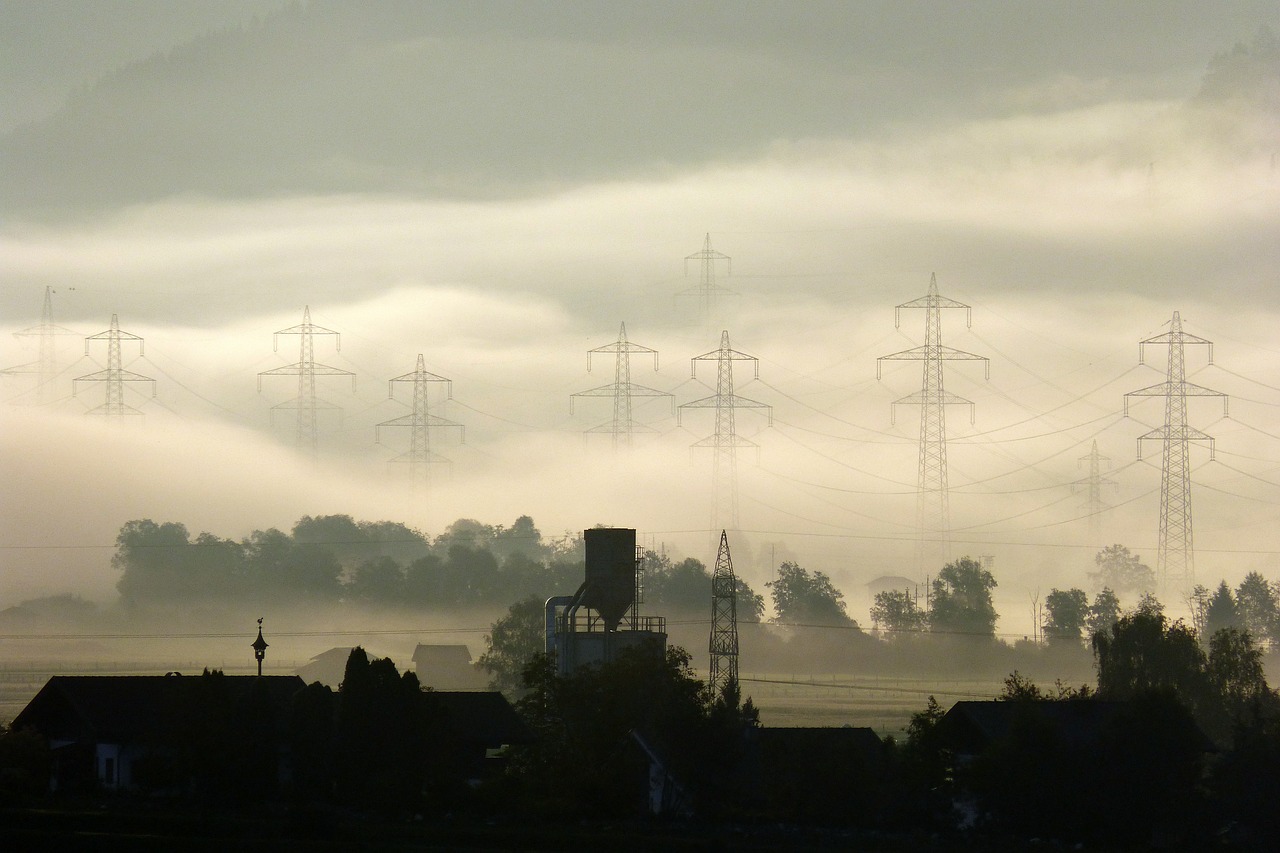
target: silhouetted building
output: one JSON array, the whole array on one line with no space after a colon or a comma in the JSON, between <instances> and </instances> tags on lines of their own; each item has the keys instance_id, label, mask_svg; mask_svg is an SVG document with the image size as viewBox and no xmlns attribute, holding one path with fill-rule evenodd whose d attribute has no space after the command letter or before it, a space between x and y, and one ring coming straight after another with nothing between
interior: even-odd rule
<instances>
[{"instance_id":1,"label":"silhouetted building","mask_svg":"<svg viewBox=\"0 0 1280 853\"><path fill-rule=\"evenodd\" d=\"M438 691L488 690L488 680L484 673L477 670L467 646L462 644L417 644L412 659L415 673L422 687Z\"/></svg>"},{"instance_id":2,"label":"silhouetted building","mask_svg":"<svg viewBox=\"0 0 1280 853\"><path fill-rule=\"evenodd\" d=\"M206 738L210 731L238 731L231 723L235 719L262 721L271 730L258 733L277 750L269 762L276 775L271 785L287 775L287 755L282 749L292 696L305 685L297 676L182 676L176 673L164 676L53 676L11 724L15 730L31 728L46 738L52 755L51 786L54 790L79 790L96 787L108 790L131 789L140 784L148 769L154 772L157 765L176 766L175 756L195 744L224 747L230 743L214 744Z\"/></svg>"},{"instance_id":3,"label":"silhouetted building","mask_svg":"<svg viewBox=\"0 0 1280 853\"><path fill-rule=\"evenodd\" d=\"M438 779L471 784L493 776L500 771L505 762L502 752L508 746L532 743L535 735L503 695L492 691L431 691L423 692L422 697L430 724L431 762L432 772Z\"/></svg>"},{"instance_id":4,"label":"silhouetted building","mask_svg":"<svg viewBox=\"0 0 1280 853\"><path fill-rule=\"evenodd\" d=\"M649 647L661 655L666 647L665 619L658 617L641 617L638 612L641 561L636 548L636 529L595 528L584 531L585 551L585 580L574 595L553 597L546 602L547 630L547 651L554 654L558 673L564 676L583 665L611 662L626 648Z\"/></svg>"}]
</instances>

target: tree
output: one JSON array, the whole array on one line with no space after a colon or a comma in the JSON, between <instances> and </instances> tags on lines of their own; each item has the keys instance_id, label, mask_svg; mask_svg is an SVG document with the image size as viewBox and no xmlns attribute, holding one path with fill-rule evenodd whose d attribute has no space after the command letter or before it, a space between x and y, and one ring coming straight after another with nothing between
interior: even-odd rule
<instances>
[{"instance_id":1,"label":"tree","mask_svg":"<svg viewBox=\"0 0 1280 853\"><path fill-rule=\"evenodd\" d=\"M1273 643L1280 642L1280 604L1277 600L1276 592L1260 573L1255 571L1248 574L1238 587L1235 595L1239 623L1245 629L1259 642L1268 640Z\"/></svg>"},{"instance_id":2,"label":"tree","mask_svg":"<svg viewBox=\"0 0 1280 853\"><path fill-rule=\"evenodd\" d=\"M399 813L415 808L420 798L427 767L426 730L419 683L413 672L400 675L391 659L370 659L362 647L356 647L350 652L339 693L335 738L337 793L344 803L357 808Z\"/></svg>"},{"instance_id":3,"label":"tree","mask_svg":"<svg viewBox=\"0 0 1280 853\"><path fill-rule=\"evenodd\" d=\"M1119 599L1111 588L1105 586L1095 597L1094 602L1090 605L1086 623L1090 638L1096 633L1108 631L1117 622L1121 615L1121 609Z\"/></svg>"},{"instance_id":4,"label":"tree","mask_svg":"<svg viewBox=\"0 0 1280 853\"><path fill-rule=\"evenodd\" d=\"M797 564L789 561L780 565L777 579L766 583L771 591L776 619L781 623L805 625L844 626L857 627L857 623L846 613L842 593L836 589L827 575L820 571L810 572Z\"/></svg>"},{"instance_id":5,"label":"tree","mask_svg":"<svg viewBox=\"0 0 1280 853\"><path fill-rule=\"evenodd\" d=\"M384 556L365 560L356 567L345 587L348 599L368 604L385 605L402 604L405 590L405 571L394 559Z\"/></svg>"},{"instance_id":6,"label":"tree","mask_svg":"<svg viewBox=\"0 0 1280 853\"><path fill-rule=\"evenodd\" d=\"M1162 613L1139 610L1121 617L1109 632L1095 634L1092 643L1098 670L1098 694L1100 698L1125 700L1152 689L1172 689L1191 701L1203 700L1207 685L1205 674L1206 657L1192 630L1181 622L1171 623Z\"/></svg>"},{"instance_id":7,"label":"tree","mask_svg":"<svg viewBox=\"0 0 1280 853\"><path fill-rule=\"evenodd\" d=\"M1095 561L1098 571L1090 574L1096 586L1110 588L1117 591L1139 593L1151 590L1154 586L1155 576L1153 570L1145 564L1124 545L1114 544L1103 549L1095 555Z\"/></svg>"},{"instance_id":8,"label":"tree","mask_svg":"<svg viewBox=\"0 0 1280 853\"><path fill-rule=\"evenodd\" d=\"M922 632L927 626L927 613L917 605L914 596L904 590L886 590L876 594L870 614L873 624L892 634L912 634Z\"/></svg>"},{"instance_id":9,"label":"tree","mask_svg":"<svg viewBox=\"0 0 1280 853\"><path fill-rule=\"evenodd\" d=\"M674 778L702 807L711 809L724 798L727 781L733 777L751 706L749 701L736 710L713 702L708 686L694 675L688 653L675 646L664 651L654 645L626 649L612 662L576 670L568 676L558 677L546 656L537 656L526 671L527 696L516 706L539 736L535 743L512 749L512 776L535 799L540 816L552 812L594 818L633 814L649 771L638 750L627 748L635 734L664 756Z\"/></svg>"},{"instance_id":10,"label":"tree","mask_svg":"<svg viewBox=\"0 0 1280 853\"><path fill-rule=\"evenodd\" d=\"M1207 665L1208 675L1229 716L1234 720L1239 720L1252 703L1270 703L1273 713L1277 699L1266 680L1262 653L1248 632L1229 627L1216 632L1210 637Z\"/></svg>"},{"instance_id":11,"label":"tree","mask_svg":"<svg viewBox=\"0 0 1280 853\"><path fill-rule=\"evenodd\" d=\"M1066 643L1079 644L1089 616L1089 606L1085 592L1080 589L1059 590L1054 588L1046 598L1045 605L1049 618L1043 627L1045 636L1050 643Z\"/></svg>"},{"instance_id":12,"label":"tree","mask_svg":"<svg viewBox=\"0 0 1280 853\"><path fill-rule=\"evenodd\" d=\"M1209 600L1205 613L1205 634L1210 637L1225 629L1236 627L1237 623L1237 609L1235 599L1230 588L1225 581L1222 581Z\"/></svg>"},{"instance_id":13,"label":"tree","mask_svg":"<svg viewBox=\"0 0 1280 853\"><path fill-rule=\"evenodd\" d=\"M544 601L536 597L529 597L510 606L506 615L494 622L485 638L487 649L479 658L478 665L491 674L490 687L515 698L525 692L523 675L534 657L545 650L546 639Z\"/></svg>"},{"instance_id":14,"label":"tree","mask_svg":"<svg viewBox=\"0 0 1280 853\"><path fill-rule=\"evenodd\" d=\"M984 569L978 561L965 557L947 564L933 581L929 620L931 630L938 632L993 637L998 616L993 605L991 591L998 585L990 572Z\"/></svg>"}]
</instances>

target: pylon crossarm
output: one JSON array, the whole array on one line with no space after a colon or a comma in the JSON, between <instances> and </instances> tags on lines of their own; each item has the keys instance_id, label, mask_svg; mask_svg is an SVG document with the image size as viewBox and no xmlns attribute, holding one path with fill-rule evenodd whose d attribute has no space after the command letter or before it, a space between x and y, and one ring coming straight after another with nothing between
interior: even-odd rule
<instances>
[{"instance_id":1,"label":"pylon crossarm","mask_svg":"<svg viewBox=\"0 0 1280 853\"><path fill-rule=\"evenodd\" d=\"M298 398L293 399L274 405L271 409L286 410L290 410L305 409L313 405L316 409L333 410L342 410L339 406L322 400L316 399L312 402L305 401Z\"/></svg>"},{"instance_id":2,"label":"pylon crossarm","mask_svg":"<svg viewBox=\"0 0 1280 853\"><path fill-rule=\"evenodd\" d=\"M107 381L113 379L118 379L121 381L146 381L154 383L154 379L137 373L125 370L113 370L107 369L73 379L73 382L86 381Z\"/></svg>"},{"instance_id":3,"label":"pylon crossarm","mask_svg":"<svg viewBox=\"0 0 1280 853\"><path fill-rule=\"evenodd\" d=\"M746 438L734 434L730 436L720 436L712 435L691 444L690 448L722 448L731 447L735 448L744 447L758 448L758 444Z\"/></svg>"}]
</instances>

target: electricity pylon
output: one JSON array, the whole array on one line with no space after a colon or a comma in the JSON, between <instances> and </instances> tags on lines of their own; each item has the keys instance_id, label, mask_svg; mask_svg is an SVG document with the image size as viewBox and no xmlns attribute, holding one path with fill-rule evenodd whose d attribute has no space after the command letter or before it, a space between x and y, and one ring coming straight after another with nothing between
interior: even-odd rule
<instances>
[{"instance_id":1,"label":"electricity pylon","mask_svg":"<svg viewBox=\"0 0 1280 853\"><path fill-rule=\"evenodd\" d=\"M592 370L592 353L610 353L615 355L615 378L614 383L572 394L570 402L570 414L574 409L574 399L580 397L613 397L613 415L611 421L587 430L586 433L607 433L611 435L614 451L621 445L629 449L632 444L632 433L637 430L652 432L653 428L632 420L632 398L637 396L646 397L666 397L674 399L671 394L630 382L630 356L634 353L653 354L653 370L658 371L658 351L627 341L625 323L621 323L618 341L587 351L587 372Z\"/></svg>"},{"instance_id":2,"label":"electricity pylon","mask_svg":"<svg viewBox=\"0 0 1280 853\"><path fill-rule=\"evenodd\" d=\"M753 362L756 379L759 375L759 359L730 348L729 334L726 329L722 334L719 348L691 359L691 376L696 379L697 363L701 361L715 361L717 365L717 381L716 394L680 405L677 410L677 423L685 409L715 408L715 430L712 435L693 443L692 448L709 447L713 449L713 480L714 496L712 518L712 530L716 527L737 529L739 524L736 462L738 447L758 447L755 443L736 434L735 408L762 408L768 410L768 422L772 426L772 406L734 394L733 363L736 359Z\"/></svg>"},{"instance_id":3,"label":"electricity pylon","mask_svg":"<svg viewBox=\"0 0 1280 853\"><path fill-rule=\"evenodd\" d=\"M123 369L121 341L126 340L139 342L139 355L145 355L145 346L143 338L123 331L119 328L118 315L112 314L109 330L85 338L85 355L89 355L91 341L100 340L107 341L108 357L106 369L75 378L73 382L73 397L79 382L99 382L105 384L105 402L85 414L99 414L109 418L117 418L129 415L142 415L140 411L124 403L124 382L151 382L153 398L157 395L155 379Z\"/></svg>"},{"instance_id":4,"label":"electricity pylon","mask_svg":"<svg viewBox=\"0 0 1280 853\"><path fill-rule=\"evenodd\" d=\"M46 286L44 296L40 323L13 333L16 338L38 337L37 361L31 362L0 370L0 374L8 375L25 374L35 374L37 378L36 403L42 405L52 401L55 381L58 373L56 357L56 336L60 334L76 334L71 330L57 325L53 322L52 299L53 287Z\"/></svg>"},{"instance_id":5,"label":"electricity pylon","mask_svg":"<svg viewBox=\"0 0 1280 853\"><path fill-rule=\"evenodd\" d=\"M1190 443L1207 443L1211 462L1215 457L1214 438L1187 424L1187 396L1222 397L1224 417L1228 414L1227 394L1185 381L1184 347L1189 344L1207 345L1208 363L1213 364L1212 342L1184 332L1179 312L1175 311L1170 322L1170 331L1140 342L1139 363L1145 364L1145 346L1151 344L1167 345L1169 349L1165 381L1124 395L1124 415L1128 415L1129 397L1165 397L1165 416L1163 425L1139 437L1137 443L1137 458L1141 461L1143 440L1159 440L1162 444L1161 501L1157 569L1157 581L1162 592L1173 582L1181 592L1189 591L1194 583L1194 557L1189 450Z\"/></svg>"},{"instance_id":6,"label":"electricity pylon","mask_svg":"<svg viewBox=\"0 0 1280 853\"><path fill-rule=\"evenodd\" d=\"M429 386L433 383L444 383L447 388L447 399L452 399L452 387L451 380L426 371L423 354L418 354L415 371L388 380L388 399L395 399L394 388L396 383L412 383L413 401L411 413L379 423L375 428L375 442L381 444L381 428L386 427L408 427L410 431L410 442L408 451L392 459L391 463L408 463L411 481L415 487L428 487L430 479L430 464L450 464L450 460L431 451L430 446L431 428L457 427L465 443L465 433L463 425L429 413Z\"/></svg>"},{"instance_id":7,"label":"electricity pylon","mask_svg":"<svg viewBox=\"0 0 1280 853\"><path fill-rule=\"evenodd\" d=\"M318 452L318 413L320 409L341 411L339 406L318 399L316 395L316 375L342 375L351 377L353 393L356 387L356 376L352 372L317 363L314 359L314 335L335 335L336 350L340 351L340 337L338 332L311 324L309 306L305 306L303 323L276 332L273 336L273 351L278 351L278 339L280 335L298 335L300 339L300 361L290 365L260 372L258 376L258 392L262 391L262 377L272 375L298 375L298 394L296 398L272 406L272 417L276 410L296 410L296 447L308 452L314 462Z\"/></svg>"},{"instance_id":8,"label":"electricity pylon","mask_svg":"<svg viewBox=\"0 0 1280 853\"><path fill-rule=\"evenodd\" d=\"M735 292L718 284L716 278L716 264L722 261L726 264L726 275L732 275L731 258L713 249L708 232L705 237L703 249L685 257L685 272L687 276L689 261L698 261L700 265L700 279L697 285L680 292L677 296L692 296L696 298L699 310L699 317L702 322L708 322L716 318L720 297L728 295L737 295Z\"/></svg>"},{"instance_id":9,"label":"electricity pylon","mask_svg":"<svg viewBox=\"0 0 1280 853\"><path fill-rule=\"evenodd\" d=\"M712 576L712 623L709 642L710 664L709 685L714 695L722 698L736 695L739 681L739 670L738 666L739 646L736 613L736 599L737 583L733 568L726 531L722 530L715 565Z\"/></svg>"},{"instance_id":10,"label":"electricity pylon","mask_svg":"<svg viewBox=\"0 0 1280 853\"><path fill-rule=\"evenodd\" d=\"M1117 482L1101 475L1103 463L1110 462L1109 458L1099 454L1096 438L1094 439L1090 453L1077 459L1079 464L1088 462L1088 476L1073 483L1073 490L1084 489L1087 495L1086 500L1082 506L1088 513L1090 545L1099 548L1103 547L1101 532L1101 521L1103 512L1110 507L1102 500L1101 492L1104 486L1117 487Z\"/></svg>"},{"instance_id":11,"label":"electricity pylon","mask_svg":"<svg viewBox=\"0 0 1280 853\"><path fill-rule=\"evenodd\" d=\"M951 404L967 404L970 408L970 422L974 423L974 403L945 391L943 362L950 360L983 361L989 380L989 360L984 357L941 345L941 308L963 308L966 312L966 328L971 326L971 307L939 295L935 275L931 274L927 295L895 307L895 328L899 327L901 310L905 308L924 308L926 315L925 345L877 358L877 379L881 378L881 362L885 360L914 360L923 362L922 390L895 401L891 406L891 422L896 422L896 406L900 404L920 405L921 409L918 456L917 522L919 533L916 556L918 569L925 569L929 564L944 562L949 558L949 504L945 406Z\"/></svg>"}]
</instances>

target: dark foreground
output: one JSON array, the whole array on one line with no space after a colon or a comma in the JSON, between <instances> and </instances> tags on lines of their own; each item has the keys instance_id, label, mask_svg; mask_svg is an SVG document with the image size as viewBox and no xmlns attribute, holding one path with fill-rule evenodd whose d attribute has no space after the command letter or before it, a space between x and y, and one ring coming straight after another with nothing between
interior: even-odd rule
<instances>
[{"instance_id":1,"label":"dark foreground","mask_svg":"<svg viewBox=\"0 0 1280 853\"><path fill-rule=\"evenodd\" d=\"M892 853L952 850L1026 850L1026 842L903 834L899 835L777 826L715 826L655 821L584 822L567 825L437 820L396 822L330 814L249 817L189 810L158 810L153 807L112 805L71 809L7 809L0 812L0 849L8 851L205 851L444 851L461 850L516 851L607 850L618 851L760 851L853 850ZM1050 843L1033 845L1037 850L1071 849Z\"/></svg>"}]
</instances>

